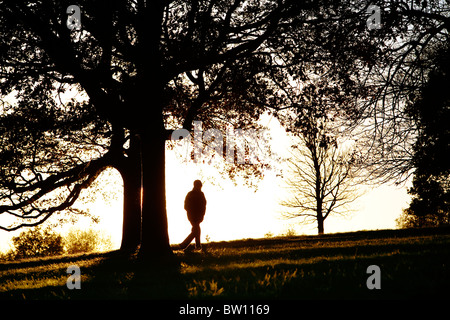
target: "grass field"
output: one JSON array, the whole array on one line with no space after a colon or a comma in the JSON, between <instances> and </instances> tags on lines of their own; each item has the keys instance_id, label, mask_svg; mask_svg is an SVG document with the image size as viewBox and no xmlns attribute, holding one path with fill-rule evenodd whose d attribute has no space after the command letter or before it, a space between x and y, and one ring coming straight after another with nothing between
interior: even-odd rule
<instances>
[{"instance_id":1,"label":"grass field","mask_svg":"<svg viewBox=\"0 0 450 320\"><path fill-rule=\"evenodd\" d=\"M366 231L318 236L307 236L261 239L253 239L205 244L206 252L188 252L176 251L168 266L161 267L149 262L143 262L130 255L119 252L15 261L0 263L0 299L304 299L402 299L411 298L450 299L450 229L439 229ZM69 276L66 271L69 265L78 265L81 271L81 290L69 290L65 284ZM366 269L371 265L378 265L381 271L381 289L368 290L366 283L369 276Z\"/></svg>"}]
</instances>

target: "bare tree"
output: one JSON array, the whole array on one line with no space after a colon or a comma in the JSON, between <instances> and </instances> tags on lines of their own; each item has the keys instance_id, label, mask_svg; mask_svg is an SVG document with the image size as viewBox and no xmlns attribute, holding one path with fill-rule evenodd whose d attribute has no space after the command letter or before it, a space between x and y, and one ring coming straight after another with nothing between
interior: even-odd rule
<instances>
[{"instance_id":1,"label":"bare tree","mask_svg":"<svg viewBox=\"0 0 450 320\"><path fill-rule=\"evenodd\" d=\"M323 103L322 90L312 90L312 96L304 107L297 111L302 113L298 115L303 125L301 129L296 132L295 137L296 144L292 145L291 157L287 160L288 168L285 181L289 196L279 203L288 209L282 216L288 219L301 218L303 223L317 223L319 235L324 233L324 221L332 214L345 214L348 210L347 205L355 200L359 195L356 186L356 181L360 174L361 169L357 164L356 154L352 152L351 142L340 141L338 131L334 126L332 112L325 104L313 106L317 103Z\"/></svg>"}]
</instances>

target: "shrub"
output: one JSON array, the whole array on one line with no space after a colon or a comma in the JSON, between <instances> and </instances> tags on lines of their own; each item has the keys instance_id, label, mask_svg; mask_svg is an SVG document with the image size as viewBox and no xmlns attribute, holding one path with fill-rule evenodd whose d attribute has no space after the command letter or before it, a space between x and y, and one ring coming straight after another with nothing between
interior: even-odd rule
<instances>
[{"instance_id":1,"label":"shrub","mask_svg":"<svg viewBox=\"0 0 450 320\"><path fill-rule=\"evenodd\" d=\"M86 253L96 251L103 251L110 250L112 247L111 239L92 229L84 230L73 229L65 236L65 246L67 254Z\"/></svg>"},{"instance_id":2,"label":"shrub","mask_svg":"<svg viewBox=\"0 0 450 320\"><path fill-rule=\"evenodd\" d=\"M58 234L52 232L48 229L42 229L39 227L37 227L23 232L18 236L12 239L15 250L14 258L18 259L19 258L35 257L53 255L58 255L64 253L64 248L63 241L62 237Z\"/></svg>"},{"instance_id":3,"label":"shrub","mask_svg":"<svg viewBox=\"0 0 450 320\"><path fill-rule=\"evenodd\" d=\"M14 249L4 254L0 255L0 260L9 260L33 257L37 257L59 255L66 253L70 254L85 253L96 251L106 251L112 249L112 243L110 238L92 229L84 230L78 230L74 229L69 232L64 238L59 234L52 232L49 228L45 229L37 227L23 232L18 236L12 239Z\"/></svg>"}]
</instances>

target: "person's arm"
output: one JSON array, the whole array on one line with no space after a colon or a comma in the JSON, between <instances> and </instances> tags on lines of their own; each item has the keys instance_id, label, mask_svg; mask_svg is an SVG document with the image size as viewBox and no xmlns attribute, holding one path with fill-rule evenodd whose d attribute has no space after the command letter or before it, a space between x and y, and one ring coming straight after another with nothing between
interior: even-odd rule
<instances>
[{"instance_id":1,"label":"person's arm","mask_svg":"<svg viewBox=\"0 0 450 320\"><path fill-rule=\"evenodd\" d=\"M202 210L202 214L205 215L206 210L206 206L207 202L206 198L203 192L202 193L203 203Z\"/></svg>"},{"instance_id":2,"label":"person's arm","mask_svg":"<svg viewBox=\"0 0 450 320\"><path fill-rule=\"evenodd\" d=\"M187 212L190 206L189 201L189 200L189 192L185 198L184 204L184 208Z\"/></svg>"}]
</instances>

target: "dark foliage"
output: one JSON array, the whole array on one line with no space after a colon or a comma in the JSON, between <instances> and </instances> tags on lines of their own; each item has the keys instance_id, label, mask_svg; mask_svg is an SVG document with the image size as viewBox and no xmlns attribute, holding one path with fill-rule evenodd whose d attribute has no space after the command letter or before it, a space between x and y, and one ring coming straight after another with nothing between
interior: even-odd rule
<instances>
[{"instance_id":1,"label":"dark foliage","mask_svg":"<svg viewBox=\"0 0 450 320\"><path fill-rule=\"evenodd\" d=\"M437 51L434 59L435 67L430 73L429 80L413 103L409 105L408 111L418 127L418 137L414 146L413 164L415 168L413 186L408 191L413 197L409 208L404 211L406 225L417 227L449 225L450 221L450 95L450 59L448 46Z\"/></svg>"}]
</instances>

